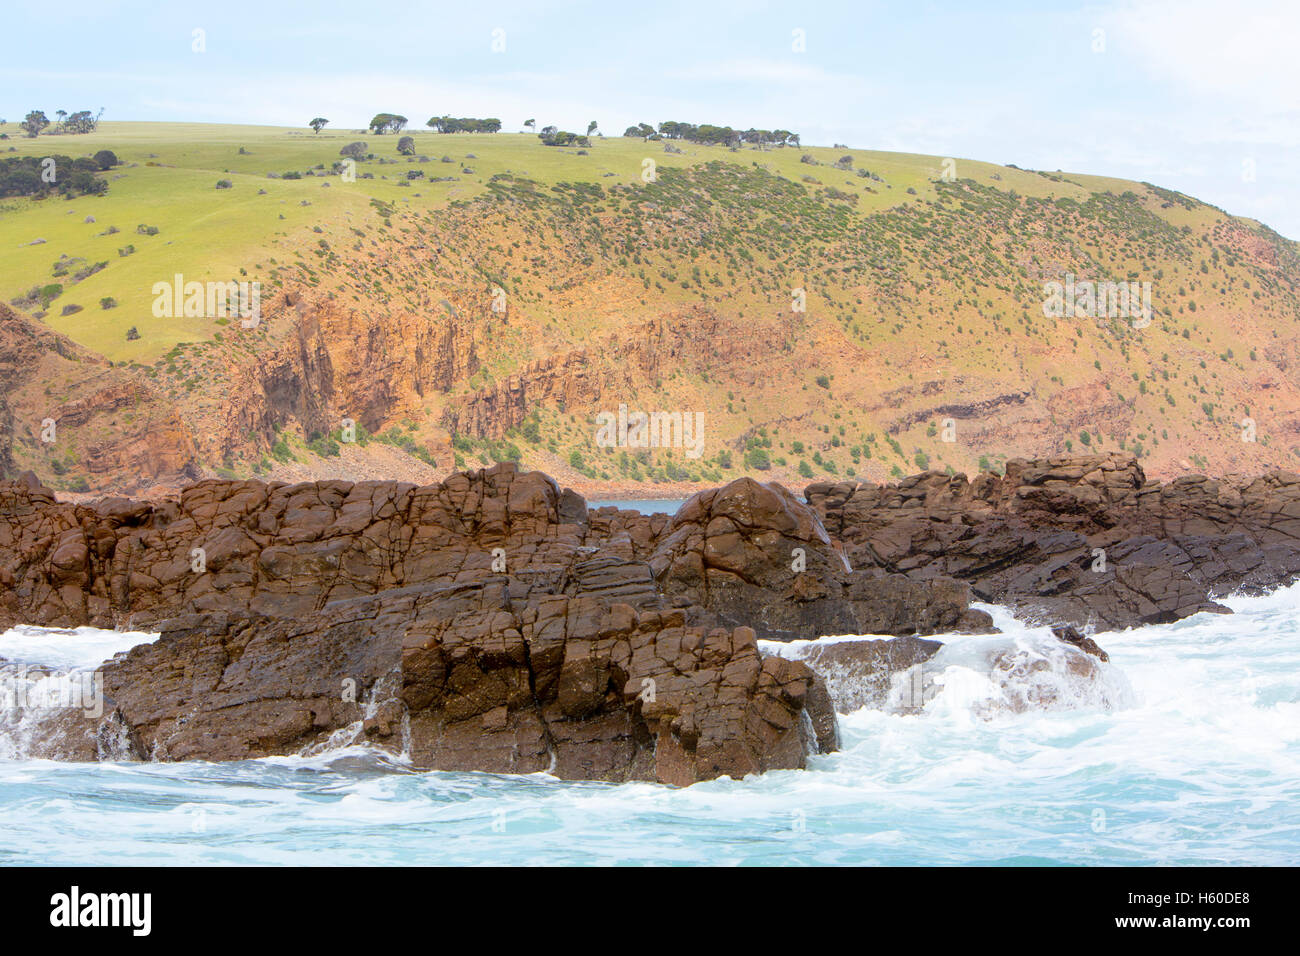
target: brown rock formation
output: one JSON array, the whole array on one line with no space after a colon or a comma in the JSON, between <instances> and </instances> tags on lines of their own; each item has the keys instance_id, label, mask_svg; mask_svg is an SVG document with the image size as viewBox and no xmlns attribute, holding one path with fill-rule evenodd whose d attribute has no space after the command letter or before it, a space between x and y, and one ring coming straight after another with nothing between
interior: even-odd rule
<instances>
[{"instance_id":1,"label":"brown rock formation","mask_svg":"<svg viewBox=\"0 0 1300 956\"><path fill-rule=\"evenodd\" d=\"M888 574L869 556L860 570L853 570L809 507L778 484L763 485L745 477L720 489L699 493L686 502L670 522L649 562L666 595L711 609L725 621L742 621L756 628L762 637L776 639L812 638L834 633L910 634L952 630L980 630L992 624L985 613L968 609L969 589L965 584L943 576L914 581L901 574Z\"/></svg>"},{"instance_id":2,"label":"brown rock formation","mask_svg":"<svg viewBox=\"0 0 1300 956\"><path fill-rule=\"evenodd\" d=\"M107 694L137 753L161 759L233 759L301 750L333 739L363 737L408 753L418 767L552 773L584 779L657 779L674 783L802 766L807 753L834 746L834 716L813 672L802 664L761 656L748 626L721 626L705 607L669 607L643 558L662 522L607 508L593 521L582 500L542 475L499 466L429 486L331 481L292 486L206 480L184 490L176 500L153 504L108 498L91 507L63 504L31 483L0 484L0 621L158 627L164 638L105 668Z\"/></svg>"},{"instance_id":3,"label":"brown rock formation","mask_svg":"<svg viewBox=\"0 0 1300 956\"><path fill-rule=\"evenodd\" d=\"M1032 620L1111 628L1175 620L1203 610L1223 610L1212 600L1236 590L1264 590L1292 580L1300 570L1300 475L1275 471L1255 479L1187 477L1164 484L1147 481L1136 461L1113 455L1009 462L1004 476L982 474L973 479L930 472L890 485L818 483L807 488L808 501L853 562L869 562L922 580L938 574L969 582L980 599L1016 606Z\"/></svg>"},{"instance_id":4,"label":"brown rock formation","mask_svg":"<svg viewBox=\"0 0 1300 956\"><path fill-rule=\"evenodd\" d=\"M0 623L157 627L164 637L103 668L111 707L98 727L61 728L64 753L132 753L161 759L254 757L364 739L409 755L417 767L555 773L581 779L655 779L676 783L804 765L806 754L835 747L834 701L851 692L877 701L900 672L930 658L939 644L910 637L815 646L804 661L763 656L756 639L816 638L831 633L912 635L989 628L988 616L967 607L971 591L1052 623L1123 626L1216 608L1211 595L1289 582L1300 572L1300 552L1293 540L1300 509L1300 476L1276 473L1249 481L1149 483L1131 461L1102 458L1011 463L1005 476L920 475L894 486L824 485L809 488L810 507L780 486L743 479L693 497L672 517L598 508L544 476L503 465L425 486L388 482L277 484L205 480L155 504L108 497L89 507L60 502L34 479L0 484ZM1069 673L1094 682L1106 654L1077 630L1061 627ZM995 668L1014 689L1049 665L1043 655L1007 654ZM1056 676L1047 673L1031 696L1054 700Z\"/></svg>"}]
</instances>

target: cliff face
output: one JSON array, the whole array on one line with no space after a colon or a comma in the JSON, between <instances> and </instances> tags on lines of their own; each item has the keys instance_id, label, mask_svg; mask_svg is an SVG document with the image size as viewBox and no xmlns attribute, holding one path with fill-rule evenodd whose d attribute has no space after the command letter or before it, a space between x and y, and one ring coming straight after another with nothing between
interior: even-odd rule
<instances>
[{"instance_id":1,"label":"cliff face","mask_svg":"<svg viewBox=\"0 0 1300 956\"><path fill-rule=\"evenodd\" d=\"M176 400L188 415L202 422L209 441L205 453L214 461L254 459L268 451L278 431L293 427L305 435L326 433L339 429L345 417L373 431L398 419L424 420L454 383L472 376L479 366L472 322L461 318L453 306L418 314L346 307L332 298L298 292L276 297L267 305L265 322L274 332L254 354L236 354L220 374L227 401L217 404L187 396Z\"/></svg>"},{"instance_id":2,"label":"cliff face","mask_svg":"<svg viewBox=\"0 0 1300 956\"><path fill-rule=\"evenodd\" d=\"M461 433L480 438L495 438L522 424L533 409L544 404L561 409L590 407L598 403L605 392L604 374L592 365L585 350L577 350L560 356L537 360L499 384L454 401L443 413L442 424L452 433Z\"/></svg>"},{"instance_id":3,"label":"cliff face","mask_svg":"<svg viewBox=\"0 0 1300 956\"><path fill-rule=\"evenodd\" d=\"M45 475L75 472L87 480L86 490L106 489L141 490L160 483L190 480L199 476L198 452L189 426L177 409L135 373L114 365L0 304L0 470L9 474L31 468Z\"/></svg>"}]
</instances>

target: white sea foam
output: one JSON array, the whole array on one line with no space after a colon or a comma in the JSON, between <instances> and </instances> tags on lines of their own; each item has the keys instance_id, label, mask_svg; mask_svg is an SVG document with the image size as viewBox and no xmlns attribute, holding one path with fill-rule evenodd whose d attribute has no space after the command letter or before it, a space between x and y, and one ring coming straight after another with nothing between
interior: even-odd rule
<instances>
[{"instance_id":1,"label":"white sea foam","mask_svg":"<svg viewBox=\"0 0 1300 956\"><path fill-rule=\"evenodd\" d=\"M406 765L354 744L330 753L228 764L84 764L0 760L0 859L21 863L547 863L937 863L1278 864L1300 862L1300 586L1264 598L1230 598L1237 615L1199 615L1186 621L1096 636L1111 658L1106 695L1066 697L1058 706L988 708L1008 693L986 662L991 651L1051 655L1044 629L1025 627L1004 610L987 608L1005 633L991 636L939 636L947 645L933 668L931 691L920 710L862 709L842 717L843 750L809 759L809 768L677 789L649 783L562 782L542 774L411 773ZM1027 676L1057 673L1050 662Z\"/></svg>"},{"instance_id":2,"label":"white sea foam","mask_svg":"<svg viewBox=\"0 0 1300 956\"><path fill-rule=\"evenodd\" d=\"M113 723L104 712L103 681L98 669L106 662L136 646L157 640L160 635L142 632L117 632L88 627L69 629L17 626L0 634L0 757L18 760L43 751L42 744L51 736L51 728L62 723L70 715L83 721L75 728L92 740L101 759L118 759L128 752L124 728Z\"/></svg>"},{"instance_id":3,"label":"white sea foam","mask_svg":"<svg viewBox=\"0 0 1300 956\"><path fill-rule=\"evenodd\" d=\"M19 625L0 634L0 659L14 663L38 666L59 670L93 668L138 645L156 642L160 634L134 631L112 631L89 627L62 629Z\"/></svg>"}]
</instances>

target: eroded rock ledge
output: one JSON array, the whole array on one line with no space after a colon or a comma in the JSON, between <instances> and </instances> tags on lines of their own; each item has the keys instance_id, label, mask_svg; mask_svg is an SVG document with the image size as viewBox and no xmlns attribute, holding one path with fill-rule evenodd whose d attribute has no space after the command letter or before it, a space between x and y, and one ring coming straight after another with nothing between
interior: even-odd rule
<instances>
[{"instance_id":1,"label":"eroded rock ledge","mask_svg":"<svg viewBox=\"0 0 1300 956\"><path fill-rule=\"evenodd\" d=\"M588 506L548 477L502 465L423 487L389 482L278 484L205 480L160 503L107 498L87 507L59 502L34 481L0 483L0 624L156 628L163 638L104 667L107 724L61 721L41 753L93 760L107 736L138 758L224 760L290 753L363 740L409 754L416 767L552 773L570 779L691 781L804 766L809 755L836 747L835 711L824 681L804 661L763 655L757 643L834 634L920 635L991 629L989 615L969 607L972 596L1013 605L1034 619L1095 630L1174 619L1219 606L1214 599L1235 589L1270 589L1300 573L1300 475L1149 483L1131 460L1101 457L1009 462L1005 476L920 475L895 485L813 484L806 504L782 487L742 479L695 496L672 517Z\"/></svg>"},{"instance_id":2,"label":"eroded rock ledge","mask_svg":"<svg viewBox=\"0 0 1300 956\"><path fill-rule=\"evenodd\" d=\"M1023 618L1038 623L1061 623L1102 630L1173 621L1200 611L1226 611L1215 599L1237 592L1259 593L1294 581L1300 572L1300 474L1276 470L1254 478L1186 476L1165 484L1148 480L1135 460L1118 455L1007 461L1005 475L981 474L972 480L931 471L890 485L816 483L806 488L807 500L854 565L875 566L922 581L938 576L967 582L980 600L1015 607Z\"/></svg>"},{"instance_id":3,"label":"eroded rock ledge","mask_svg":"<svg viewBox=\"0 0 1300 956\"><path fill-rule=\"evenodd\" d=\"M363 738L409 754L416 767L514 772L550 771L568 779L654 779L677 784L804 765L809 754L835 747L835 716L824 687L806 665L760 654L754 629L692 601L685 591L655 579L652 565L668 580L690 552L661 553L657 543L675 522L612 509L589 512L584 502L543 475L499 466L423 487L384 482L284 484L202 481L161 504L106 498L92 507L63 504L34 483L0 484L0 623L150 627L163 637L103 669L111 714L135 756L159 759L234 759L289 753ZM103 728L81 727L63 745L70 755L93 756ZM821 568L834 550L822 532L811 561ZM766 500L763 486L748 481L732 487L736 494ZM784 493L806 522L817 523L809 508Z\"/></svg>"}]
</instances>

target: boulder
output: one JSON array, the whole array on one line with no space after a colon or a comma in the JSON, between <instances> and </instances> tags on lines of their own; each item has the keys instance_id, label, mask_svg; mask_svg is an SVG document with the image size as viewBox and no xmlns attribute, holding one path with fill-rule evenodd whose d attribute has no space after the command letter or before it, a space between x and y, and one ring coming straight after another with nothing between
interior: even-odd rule
<instances>
[{"instance_id":1,"label":"boulder","mask_svg":"<svg viewBox=\"0 0 1300 956\"><path fill-rule=\"evenodd\" d=\"M849 633L906 634L989 627L988 615L969 609L970 589L966 584L944 577L915 581L900 573L887 573L868 555L862 568L852 568L813 510L779 484L762 484L743 477L720 489L698 493L684 504L663 532L649 562L660 589L672 600L702 606L723 623L752 625L761 638L776 640L812 639L823 635Z\"/></svg>"}]
</instances>

